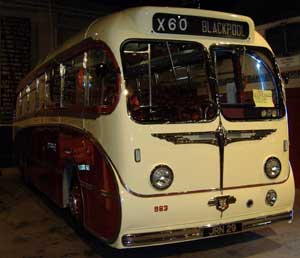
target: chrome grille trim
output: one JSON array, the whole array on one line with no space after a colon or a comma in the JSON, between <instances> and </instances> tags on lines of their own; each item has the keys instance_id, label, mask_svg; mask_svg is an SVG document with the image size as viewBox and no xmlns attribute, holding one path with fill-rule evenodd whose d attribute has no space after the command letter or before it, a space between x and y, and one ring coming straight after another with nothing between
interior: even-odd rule
<instances>
[{"instance_id":1,"label":"chrome grille trim","mask_svg":"<svg viewBox=\"0 0 300 258\"><path fill-rule=\"evenodd\" d=\"M212 145L219 146L218 136L221 132L223 136L224 146L229 145L227 144L243 141L247 141L260 140L273 133L276 132L276 129L271 129L249 130L226 130L220 122L220 124L216 131L196 132L190 132L168 133L152 133L151 135L162 140L165 140L174 144L208 144Z\"/></svg>"},{"instance_id":2,"label":"chrome grille trim","mask_svg":"<svg viewBox=\"0 0 300 258\"><path fill-rule=\"evenodd\" d=\"M164 244L183 241L188 241L207 238L211 238L213 236L203 236L203 230L206 228L211 228L219 225L218 224L214 225L209 225L201 227L197 227L181 229L161 231L145 233L129 234L122 236L122 242L125 247L135 247L151 245ZM247 231L261 227L267 226L274 223L284 221L288 221L290 224L293 220L293 211L282 213L245 220L230 222L233 223L242 223L242 231L238 232L239 233Z\"/></svg>"}]
</instances>

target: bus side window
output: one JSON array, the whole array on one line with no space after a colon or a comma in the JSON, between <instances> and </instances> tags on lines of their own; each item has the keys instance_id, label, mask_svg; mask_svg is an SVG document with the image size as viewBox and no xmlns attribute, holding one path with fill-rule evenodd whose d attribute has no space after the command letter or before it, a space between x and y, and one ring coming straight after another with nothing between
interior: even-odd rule
<instances>
[{"instance_id":1,"label":"bus side window","mask_svg":"<svg viewBox=\"0 0 300 258\"><path fill-rule=\"evenodd\" d=\"M45 74L41 74L36 80L36 104L35 111L37 112L43 109L45 101Z\"/></svg>"},{"instance_id":2,"label":"bus side window","mask_svg":"<svg viewBox=\"0 0 300 258\"><path fill-rule=\"evenodd\" d=\"M77 70L76 75L76 104L81 105L83 105L83 98L84 100L83 91L84 75L84 71L83 67L81 67Z\"/></svg>"},{"instance_id":3,"label":"bus side window","mask_svg":"<svg viewBox=\"0 0 300 258\"><path fill-rule=\"evenodd\" d=\"M34 87L36 91L33 102L35 111L46 109L55 109L59 108L75 110L81 110L85 109L85 112L110 112L114 106L118 98L118 74L111 57L106 53L108 52L98 46L88 50L80 52L76 55L64 60L60 59L55 60L41 76L35 79L34 83L38 84L38 88ZM26 98L24 96L27 94L24 90L19 98L19 113L24 110L28 113L29 106L25 102Z\"/></svg>"},{"instance_id":4,"label":"bus side window","mask_svg":"<svg viewBox=\"0 0 300 258\"><path fill-rule=\"evenodd\" d=\"M83 53L80 53L71 59L66 61L65 64L66 69L65 78L64 99L65 106L74 106L74 105L79 107L84 105L83 104L84 80L83 57Z\"/></svg>"},{"instance_id":5,"label":"bus side window","mask_svg":"<svg viewBox=\"0 0 300 258\"><path fill-rule=\"evenodd\" d=\"M30 89L29 87L30 92L28 98L29 101L28 114L32 115L35 111L36 92L35 94L36 90L36 80L33 80L30 85Z\"/></svg>"},{"instance_id":6,"label":"bus side window","mask_svg":"<svg viewBox=\"0 0 300 258\"><path fill-rule=\"evenodd\" d=\"M106 51L100 48L96 48L89 51L88 56L88 65L87 69L89 78L89 106L99 106L103 107L110 106L114 104L117 98L117 73L113 65L111 58L107 55Z\"/></svg>"},{"instance_id":7,"label":"bus side window","mask_svg":"<svg viewBox=\"0 0 300 258\"><path fill-rule=\"evenodd\" d=\"M82 59L79 57L83 56L81 55L75 57L64 62L65 71L64 78L63 97L63 106L66 107L71 107L75 105L79 105L82 104L82 95L80 94L82 87L82 83L78 85L78 74L82 69ZM80 60L81 62L78 61Z\"/></svg>"},{"instance_id":8,"label":"bus side window","mask_svg":"<svg viewBox=\"0 0 300 258\"><path fill-rule=\"evenodd\" d=\"M59 107L60 97L60 79L59 66L60 65L56 64L50 68L47 72L47 79L46 84L47 87L46 92L47 90L46 97L46 101L45 105L47 109L48 108Z\"/></svg>"}]
</instances>

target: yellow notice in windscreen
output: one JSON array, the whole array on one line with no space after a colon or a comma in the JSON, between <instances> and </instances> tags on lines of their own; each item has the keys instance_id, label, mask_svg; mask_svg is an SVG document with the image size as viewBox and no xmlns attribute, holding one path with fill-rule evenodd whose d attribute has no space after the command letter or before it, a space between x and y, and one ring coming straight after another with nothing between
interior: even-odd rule
<instances>
[{"instance_id":1,"label":"yellow notice in windscreen","mask_svg":"<svg viewBox=\"0 0 300 258\"><path fill-rule=\"evenodd\" d=\"M253 97L255 104L256 107L274 107L274 105L272 95L272 91L270 90L263 90L253 89Z\"/></svg>"}]
</instances>

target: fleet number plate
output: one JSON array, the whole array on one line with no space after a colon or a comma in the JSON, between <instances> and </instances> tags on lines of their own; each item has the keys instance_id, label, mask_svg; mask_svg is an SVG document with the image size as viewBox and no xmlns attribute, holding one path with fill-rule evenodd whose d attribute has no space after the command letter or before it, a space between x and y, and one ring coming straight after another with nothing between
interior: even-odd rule
<instances>
[{"instance_id":1,"label":"fleet number plate","mask_svg":"<svg viewBox=\"0 0 300 258\"><path fill-rule=\"evenodd\" d=\"M209 228L205 228L203 231L203 235L204 237L222 235L229 234L242 231L242 224L240 223L231 223L229 224L225 224L216 226Z\"/></svg>"}]
</instances>

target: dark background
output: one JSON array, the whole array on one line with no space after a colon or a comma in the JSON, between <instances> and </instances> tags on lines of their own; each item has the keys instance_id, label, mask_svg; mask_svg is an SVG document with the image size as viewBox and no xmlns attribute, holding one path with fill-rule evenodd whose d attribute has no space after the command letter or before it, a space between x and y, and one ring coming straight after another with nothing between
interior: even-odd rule
<instances>
[{"instance_id":1,"label":"dark background","mask_svg":"<svg viewBox=\"0 0 300 258\"><path fill-rule=\"evenodd\" d=\"M267 22L294 16L300 16L300 0L288 0L282 1L268 0L254 0L250 1L234 0L166 0L119 0L91 0L89 1L97 2L101 5L107 5L113 8L110 9L123 9L129 7L140 6L144 5L169 6L187 7L194 8L201 7L199 8L204 9L222 11L235 13L250 16L254 20L257 25ZM79 4L85 4L81 1L78 1Z\"/></svg>"}]
</instances>

